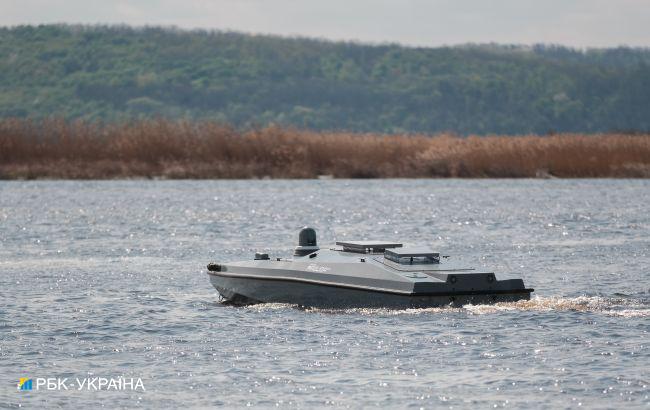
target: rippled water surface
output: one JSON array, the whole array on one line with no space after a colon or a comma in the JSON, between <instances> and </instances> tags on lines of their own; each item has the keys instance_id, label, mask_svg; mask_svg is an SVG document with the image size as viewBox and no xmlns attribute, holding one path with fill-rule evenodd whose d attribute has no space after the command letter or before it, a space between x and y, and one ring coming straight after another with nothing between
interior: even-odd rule
<instances>
[{"instance_id":1,"label":"rippled water surface","mask_svg":"<svg viewBox=\"0 0 650 410\"><path fill-rule=\"evenodd\" d=\"M650 181L606 180L384 180L362 181L325 180L321 181L205 181L0 182L0 407L197 407L222 406L339 407L384 406L406 407L625 408L650 406ZM317 228L321 245L344 239L385 238L430 245L476 267L493 268L500 278L522 276L528 286L536 289L532 301L490 306L402 310L307 310L287 305L263 305L241 308L222 305L205 272L207 262L250 258L257 249L279 256L289 256L299 228L307 223ZM19 377L89 377L141 377L147 391L17 391Z\"/></svg>"}]
</instances>

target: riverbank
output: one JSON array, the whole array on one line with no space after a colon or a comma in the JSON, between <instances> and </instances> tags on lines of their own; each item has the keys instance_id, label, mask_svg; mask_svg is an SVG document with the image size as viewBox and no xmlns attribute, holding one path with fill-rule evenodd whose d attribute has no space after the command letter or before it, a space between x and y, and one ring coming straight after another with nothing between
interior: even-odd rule
<instances>
[{"instance_id":1,"label":"riverbank","mask_svg":"<svg viewBox=\"0 0 650 410\"><path fill-rule=\"evenodd\" d=\"M315 178L321 176L340 178L440 178L449 177L472 178L650 178L650 134L562 134L542 136L480 136L458 137L450 134L426 135L387 135L340 132L316 132L277 127L243 131L213 122L175 122L162 120L133 122L120 124L104 124L50 120L45 121L1 120L0 125L0 179L36 179L195 178L202 179L263 178Z\"/></svg>"}]
</instances>

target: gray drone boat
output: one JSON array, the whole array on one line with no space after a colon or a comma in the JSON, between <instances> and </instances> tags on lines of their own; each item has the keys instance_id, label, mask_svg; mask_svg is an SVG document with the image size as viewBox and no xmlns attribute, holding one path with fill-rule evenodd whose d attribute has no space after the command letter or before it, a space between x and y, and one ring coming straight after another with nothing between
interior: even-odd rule
<instances>
[{"instance_id":1,"label":"gray drone boat","mask_svg":"<svg viewBox=\"0 0 650 410\"><path fill-rule=\"evenodd\" d=\"M384 307L395 308L430 307L448 305L483 304L524 300L528 300L533 289L525 287L522 279L497 280L493 272L483 271L456 265L431 249L419 247L405 247L400 243L385 241L354 241L336 242L337 248L321 249L317 246L316 231L310 227L300 230L299 241L292 259L277 258L271 259L266 253L256 253L254 260L220 264L214 263L208 264L208 273L212 284L227 302L240 305L270 302L294 304L307 307Z\"/></svg>"}]
</instances>

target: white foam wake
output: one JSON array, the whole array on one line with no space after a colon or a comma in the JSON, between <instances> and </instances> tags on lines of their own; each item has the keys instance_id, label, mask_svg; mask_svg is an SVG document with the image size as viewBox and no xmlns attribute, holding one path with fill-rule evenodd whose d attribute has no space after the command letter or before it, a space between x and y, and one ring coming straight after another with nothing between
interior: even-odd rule
<instances>
[{"instance_id":1,"label":"white foam wake","mask_svg":"<svg viewBox=\"0 0 650 410\"><path fill-rule=\"evenodd\" d=\"M486 305L466 305L462 307L445 306L441 307L401 309L373 308L328 309L320 308L311 308L303 309L291 304L271 303L253 305L245 308L259 312L292 309L299 309L309 313L348 314L375 315L409 315L463 313L473 315L497 314L504 312L529 311L536 312L592 312L610 316L629 318L650 317L650 303L646 300L627 298L612 298L596 296L581 296L577 297L535 297L530 300L513 302L504 302Z\"/></svg>"}]
</instances>

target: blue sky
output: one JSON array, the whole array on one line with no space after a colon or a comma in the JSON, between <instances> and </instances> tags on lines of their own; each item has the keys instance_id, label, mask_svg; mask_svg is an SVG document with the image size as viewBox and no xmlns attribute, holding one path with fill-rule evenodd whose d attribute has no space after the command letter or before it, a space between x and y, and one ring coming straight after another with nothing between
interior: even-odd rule
<instances>
[{"instance_id":1,"label":"blue sky","mask_svg":"<svg viewBox=\"0 0 650 410\"><path fill-rule=\"evenodd\" d=\"M374 43L393 42L418 46L430 46L489 42L522 44L545 43L563 44L577 47L650 46L650 0L381 0L140 0L136 1L116 0L0 0L0 25L9 26L28 23L124 23L132 25L161 25L185 28L206 28L287 35L295 35L342 40L355 40Z\"/></svg>"}]
</instances>

